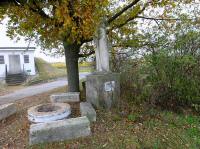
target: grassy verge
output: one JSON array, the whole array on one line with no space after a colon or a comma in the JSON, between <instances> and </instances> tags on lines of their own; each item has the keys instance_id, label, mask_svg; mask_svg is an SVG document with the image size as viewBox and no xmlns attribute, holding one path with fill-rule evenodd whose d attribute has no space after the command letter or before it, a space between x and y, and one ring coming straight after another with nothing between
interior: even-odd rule
<instances>
[{"instance_id":1,"label":"grassy verge","mask_svg":"<svg viewBox=\"0 0 200 149\"><path fill-rule=\"evenodd\" d=\"M51 64L50 64L45 61L41 59L38 59L37 57L36 62L36 66L38 70L40 77L44 79L47 78L53 78L57 77L66 76L66 70L61 70L51 66Z\"/></svg>"},{"instance_id":2,"label":"grassy verge","mask_svg":"<svg viewBox=\"0 0 200 149\"><path fill-rule=\"evenodd\" d=\"M38 69L38 76L33 79L29 80L26 84L26 85L30 85L37 84L43 82L47 82L47 81L61 77L66 77L67 75L65 63L51 63L53 64L48 63L45 61L39 58L36 58L35 60L37 71ZM79 72L93 72L94 70L94 63L88 63L84 62L86 63L80 63L79 66Z\"/></svg>"},{"instance_id":3,"label":"grassy verge","mask_svg":"<svg viewBox=\"0 0 200 149\"><path fill-rule=\"evenodd\" d=\"M7 91L7 89L5 85L0 83L0 96L2 96L10 92Z\"/></svg>"},{"instance_id":4,"label":"grassy verge","mask_svg":"<svg viewBox=\"0 0 200 149\"><path fill-rule=\"evenodd\" d=\"M90 72L94 71L95 67L95 64L92 62L82 62L84 63L79 63L79 72ZM65 63L59 62L57 63L52 63L51 65L55 68L57 68L61 70L66 70L66 66Z\"/></svg>"},{"instance_id":5,"label":"grassy verge","mask_svg":"<svg viewBox=\"0 0 200 149\"><path fill-rule=\"evenodd\" d=\"M58 62L50 64L54 67L61 69L65 69L66 67L65 63L61 62ZM91 67L95 65L94 62L81 62L83 63L79 63L79 67Z\"/></svg>"},{"instance_id":6,"label":"grassy verge","mask_svg":"<svg viewBox=\"0 0 200 149\"><path fill-rule=\"evenodd\" d=\"M97 110L97 122L91 124L92 131L92 135L88 137L76 139L68 141L55 142L51 143L37 144L39 145L28 146L28 137L29 123L26 116L28 107L49 101L49 95L53 93L60 92L64 92L67 88L62 88L46 93L23 99L17 103L19 111L16 115L5 120L0 122L0 143L1 147L8 148L20 148L43 149L57 149L70 148L99 149L103 148L110 149L125 149L123 148L132 149L136 148L155 149L159 148L182 149L200 149L200 128L199 126L200 120L199 116L196 115L189 111L188 111L183 114L178 114L173 112L167 111L162 111L158 109L153 108L146 104L136 105L132 103L122 100L119 107L110 111L101 110Z\"/></svg>"},{"instance_id":7,"label":"grassy verge","mask_svg":"<svg viewBox=\"0 0 200 149\"><path fill-rule=\"evenodd\" d=\"M17 90L24 88L24 86L23 85L15 86L9 86L5 84L0 84L0 96L4 96L4 95L12 93L16 91Z\"/></svg>"},{"instance_id":8,"label":"grassy verge","mask_svg":"<svg viewBox=\"0 0 200 149\"><path fill-rule=\"evenodd\" d=\"M154 109L148 108L143 105L137 106L133 105L129 107L125 113L119 113L118 108L110 112L101 111L97 111L98 121L92 125L92 130L93 134L89 137L69 141L41 144L30 147L34 149L44 148L42 149L49 148L80 148L91 149L95 148L99 149L103 148L110 149L122 149L126 148L131 149L135 148L154 149L162 148L179 149L196 149L200 148L200 131L199 126L200 118L197 116L189 114L190 115L183 115L170 112L166 111L161 111Z\"/></svg>"},{"instance_id":9,"label":"grassy verge","mask_svg":"<svg viewBox=\"0 0 200 149\"><path fill-rule=\"evenodd\" d=\"M27 82L27 86L28 85L36 84L42 82L46 82L46 81L60 77L66 77L67 73L66 75L66 70L64 69L59 69L54 67L50 64L43 60L39 58L36 58L35 60L37 71L38 69L38 75L39 73L38 77L35 78Z\"/></svg>"}]
</instances>

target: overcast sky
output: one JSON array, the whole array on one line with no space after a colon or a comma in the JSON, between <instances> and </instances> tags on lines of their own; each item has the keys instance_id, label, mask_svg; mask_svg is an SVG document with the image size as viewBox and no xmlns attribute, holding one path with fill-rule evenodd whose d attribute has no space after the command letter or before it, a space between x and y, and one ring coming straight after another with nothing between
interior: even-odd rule
<instances>
[{"instance_id":1,"label":"overcast sky","mask_svg":"<svg viewBox=\"0 0 200 149\"><path fill-rule=\"evenodd\" d=\"M28 43L23 40L23 38L19 41L17 42L13 40L10 40L10 38L6 36L6 21L3 21L2 25L1 23L0 26L0 47L27 47L28 45ZM64 60L65 62L64 57L56 58L48 56L47 56L43 53L41 53L40 49L41 48L37 46L33 43L32 42L30 46L35 46L35 48L36 46L35 57L39 57L44 59L45 60L49 62L64 62Z\"/></svg>"}]
</instances>

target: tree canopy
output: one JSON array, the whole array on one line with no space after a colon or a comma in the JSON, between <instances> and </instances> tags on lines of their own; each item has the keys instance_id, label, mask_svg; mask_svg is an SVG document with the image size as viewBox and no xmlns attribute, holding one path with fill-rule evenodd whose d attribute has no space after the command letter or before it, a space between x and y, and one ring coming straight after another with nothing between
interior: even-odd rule
<instances>
[{"instance_id":1,"label":"tree canopy","mask_svg":"<svg viewBox=\"0 0 200 149\"><path fill-rule=\"evenodd\" d=\"M11 0L5 0L0 2L1 8L0 13L1 19L4 14L9 17L8 30L8 34L11 38L17 35L21 35L29 37L37 38L39 42L44 45L48 48L57 48L61 41L65 40L68 42L76 42L83 43L92 40L99 23L105 17L109 26L109 30L113 30L121 27L127 24L136 18L148 7L158 7L158 6L167 8L162 14L167 14L178 3L168 0L149 1L135 0L118 1L114 0L103 0L99 1L93 0L81 0L83 1L75 0Z\"/></svg>"},{"instance_id":2,"label":"tree canopy","mask_svg":"<svg viewBox=\"0 0 200 149\"><path fill-rule=\"evenodd\" d=\"M172 16L170 14L176 6L194 2L191 0L184 0L180 2L169 0L4 0L0 2L0 18L1 20L6 17L8 18L8 29L7 34L12 38L21 35L26 37L35 39L37 43L41 45L46 49L56 48L59 52L59 46L64 46L68 73L69 77L72 81L73 80L75 72L77 77L78 71L73 72L71 71L75 66L78 70L77 64L78 58L83 55L79 54L81 46L85 43L93 40L100 24L103 20L107 27L107 33L111 35L111 39L115 37L118 41L124 45L124 42L121 42L122 37L129 37L129 43L134 41L133 37L128 35L134 32L134 27L137 23L134 19L139 18L151 19L145 16L144 10L145 11L150 14L154 9L163 10L158 15L154 13L157 18L155 19L167 19ZM78 76L76 80L68 83L70 84L78 84ZM79 90L77 88L72 90Z\"/></svg>"}]
</instances>

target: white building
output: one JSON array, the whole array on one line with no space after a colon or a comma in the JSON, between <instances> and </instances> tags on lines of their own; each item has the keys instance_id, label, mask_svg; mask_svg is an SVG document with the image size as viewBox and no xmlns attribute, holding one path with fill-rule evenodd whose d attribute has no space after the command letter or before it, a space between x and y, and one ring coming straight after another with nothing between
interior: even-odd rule
<instances>
[{"instance_id":1,"label":"white building","mask_svg":"<svg viewBox=\"0 0 200 149\"><path fill-rule=\"evenodd\" d=\"M0 47L0 78L2 79L6 78L6 74L17 74L24 73L28 75L34 75L36 74L35 70L35 66L34 55L35 47L29 47L27 50L27 47Z\"/></svg>"}]
</instances>

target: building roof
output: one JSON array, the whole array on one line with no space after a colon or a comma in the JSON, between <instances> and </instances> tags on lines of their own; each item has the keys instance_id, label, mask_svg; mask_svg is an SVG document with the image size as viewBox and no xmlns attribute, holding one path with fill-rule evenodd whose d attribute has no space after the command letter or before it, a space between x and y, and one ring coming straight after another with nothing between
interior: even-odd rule
<instances>
[{"instance_id":1,"label":"building roof","mask_svg":"<svg viewBox=\"0 0 200 149\"><path fill-rule=\"evenodd\" d=\"M24 50L33 51L37 48L33 47L0 47L0 51L26 51Z\"/></svg>"}]
</instances>

